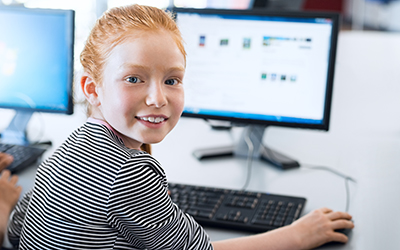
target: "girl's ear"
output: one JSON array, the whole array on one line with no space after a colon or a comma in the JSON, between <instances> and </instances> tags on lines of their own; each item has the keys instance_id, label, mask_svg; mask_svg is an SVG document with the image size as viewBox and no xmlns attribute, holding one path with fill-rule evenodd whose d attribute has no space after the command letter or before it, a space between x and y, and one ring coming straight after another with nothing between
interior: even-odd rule
<instances>
[{"instance_id":1,"label":"girl's ear","mask_svg":"<svg viewBox=\"0 0 400 250\"><path fill-rule=\"evenodd\" d=\"M91 105L96 107L99 106L100 106L101 102L100 102L98 93L97 92L98 90L97 85L89 74L85 72L81 78L80 82L81 86L81 88L86 98Z\"/></svg>"}]
</instances>

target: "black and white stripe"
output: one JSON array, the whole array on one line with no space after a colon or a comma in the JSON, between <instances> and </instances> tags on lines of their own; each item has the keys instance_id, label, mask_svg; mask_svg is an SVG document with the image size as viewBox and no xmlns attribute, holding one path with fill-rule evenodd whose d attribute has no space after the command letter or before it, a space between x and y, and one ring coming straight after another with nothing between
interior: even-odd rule
<instances>
[{"instance_id":1,"label":"black and white stripe","mask_svg":"<svg viewBox=\"0 0 400 250\"><path fill-rule=\"evenodd\" d=\"M171 200L167 191L167 181L164 171L157 160L145 152L126 148L120 138L110 129L103 125L91 122L87 122L73 133L55 153L39 167L36 177L34 189L26 194L16 207L12 216L8 231L10 242L19 245L20 249L212 249L209 238L201 227L189 216L183 213Z\"/></svg>"}]
</instances>

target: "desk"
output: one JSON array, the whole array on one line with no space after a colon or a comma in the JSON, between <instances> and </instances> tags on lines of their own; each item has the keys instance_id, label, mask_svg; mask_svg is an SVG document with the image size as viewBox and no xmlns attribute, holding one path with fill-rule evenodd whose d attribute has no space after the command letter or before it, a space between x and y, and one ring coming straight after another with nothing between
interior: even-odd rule
<instances>
[{"instance_id":1,"label":"desk","mask_svg":"<svg viewBox=\"0 0 400 250\"><path fill-rule=\"evenodd\" d=\"M391 250L400 249L400 216L398 212L400 205L400 199L396 193L400 187L400 35L369 32L341 32L339 39L331 121L331 127L328 132L272 127L267 129L264 139L265 144L297 159L303 166L328 166L357 179L357 184L350 183L350 212L354 217L356 227L351 234L349 243L345 245L325 247L319 249L375 250L380 249ZM232 138L238 138L241 128L235 128L232 133L212 131L202 120L183 118L163 142L153 147L155 157L162 163L171 182L175 182L238 189L244 184L247 172L245 159L232 158L202 161L198 161L190 154L198 148L231 144ZM344 210L346 198L344 180L328 172L303 168L286 171L281 171L260 161L254 161L251 183L248 188L250 190L307 197L306 212L325 206L338 210ZM86 119L79 105L74 116L43 115L46 127L44 138L52 139L55 146L59 145L71 131L80 125ZM245 233L206 228L212 239L217 240L246 235ZM25 188L32 184L33 170L21 174L20 184ZM0 121L0 129L5 127L11 115L9 111L0 110L0 114L7 119ZM34 118L29 128L34 131L40 127L40 118ZM44 157L48 155L55 149L51 149Z\"/></svg>"}]
</instances>

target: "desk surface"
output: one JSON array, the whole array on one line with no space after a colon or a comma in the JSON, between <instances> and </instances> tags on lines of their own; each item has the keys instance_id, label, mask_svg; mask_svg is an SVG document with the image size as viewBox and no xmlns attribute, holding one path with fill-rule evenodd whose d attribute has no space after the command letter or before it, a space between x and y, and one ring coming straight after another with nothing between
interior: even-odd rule
<instances>
[{"instance_id":1,"label":"desk surface","mask_svg":"<svg viewBox=\"0 0 400 250\"><path fill-rule=\"evenodd\" d=\"M400 186L400 35L371 32L342 32L339 37L330 130L326 132L298 129L269 127L264 137L265 144L295 158L304 166L328 166L356 179L358 183L350 183L350 212L354 217L356 227L351 234L349 244L325 247L320 249L372 250L381 249L389 250L400 248L400 218L398 211L400 199L396 193ZM192 155L193 149L227 145L239 137L242 129L236 128L230 133L213 131L203 120L183 118L163 142L153 146L154 155L164 165L169 181L226 188L240 189L244 184L247 172L245 159L229 158L214 160L198 161ZM279 170L263 162L253 161L251 182L247 189L280 194L307 197L305 213L324 206L337 210L344 210L346 205L345 180L326 171L303 168L286 171ZM41 116L45 124L44 139L51 139L56 147L70 134L70 132L84 122L85 118L82 107L77 106L75 114L71 116L44 114L40 116L35 114L29 126L33 138L42 128ZM206 228L212 239L217 240L246 235L245 233ZM20 174L20 183L26 191L33 184L34 168ZM0 120L0 130L6 126L13 113L6 110L0 110L3 119ZM45 158L53 151L55 147L46 152Z\"/></svg>"}]
</instances>

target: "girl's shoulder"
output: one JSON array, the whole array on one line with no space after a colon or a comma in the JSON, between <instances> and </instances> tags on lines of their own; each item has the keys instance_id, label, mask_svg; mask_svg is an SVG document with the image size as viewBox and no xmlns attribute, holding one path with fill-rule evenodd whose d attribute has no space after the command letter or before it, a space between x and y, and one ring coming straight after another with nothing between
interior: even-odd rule
<instances>
[{"instance_id":1,"label":"girl's shoulder","mask_svg":"<svg viewBox=\"0 0 400 250\"><path fill-rule=\"evenodd\" d=\"M144 151L135 150L131 150L131 157L128 158L126 162L122 165L118 175L123 176L129 176L132 178L138 177L138 181L144 178L144 176L151 179L161 181L162 185L166 187L167 185L167 181L166 174L162 166L158 160L148 153Z\"/></svg>"},{"instance_id":2,"label":"girl's shoulder","mask_svg":"<svg viewBox=\"0 0 400 250\"><path fill-rule=\"evenodd\" d=\"M142 169L146 168L150 169L163 176L165 175L165 173L159 161L154 157L148 153L147 152L133 149L128 149L131 154L131 157L129 157L124 165L124 166L129 168L130 167L142 168Z\"/></svg>"},{"instance_id":3,"label":"girl's shoulder","mask_svg":"<svg viewBox=\"0 0 400 250\"><path fill-rule=\"evenodd\" d=\"M123 172L150 171L155 173L159 176L163 178L165 177L165 173L159 161L151 155L144 151L128 148L124 145L123 141L116 133L113 129L106 125L95 122L89 121L75 131L75 136L78 140L82 140L87 147L82 148L90 148L91 155L97 158L101 158L105 161L107 161L117 168L119 172Z\"/></svg>"}]
</instances>

